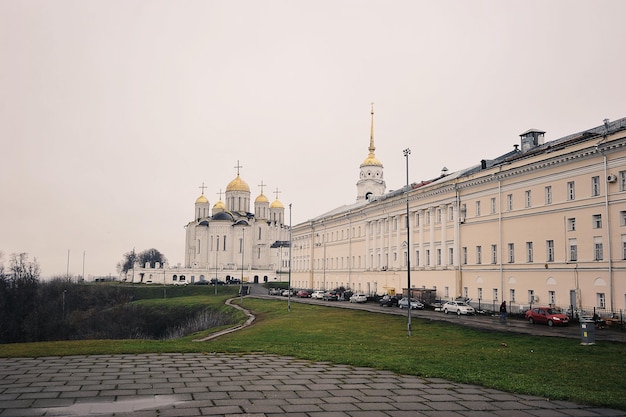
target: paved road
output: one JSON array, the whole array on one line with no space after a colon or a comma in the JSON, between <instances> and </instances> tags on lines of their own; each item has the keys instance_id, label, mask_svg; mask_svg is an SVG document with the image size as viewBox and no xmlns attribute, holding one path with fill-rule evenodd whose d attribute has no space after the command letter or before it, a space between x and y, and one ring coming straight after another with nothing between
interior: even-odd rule
<instances>
[{"instance_id":1,"label":"paved road","mask_svg":"<svg viewBox=\"0 0 626 417\"><path fill-rule=\"evenodd\" d=\"M459 384L440 379L400 375L385 371L261 354L239 355L207 353L173 354L103 355L27 358L0 358L0 417L15 416L119 416L146 417L150 416L341 417L472 417L495 416L509 417L626 416L626 411L590 407L562 401L550 401L542 398L507 393L472 385ZM447 317L441 313L432 313L439 319L478 323L479 317ZM380 307L340 302L332 305L348 308L376 308ZM388 313L408 314L397 309L386 309ZM426 317L426 312L413 313ZM266 296L256 287L260 297Z\"/></svg>"},{"instance_id":2,"label":"paved road","mask_svg":"<svg viewBox=\"0 0 626 417\"><path fill-rule=\"evenodd\" d=\"M458 316L454 314L447 314L430 310L415 310L411 312L412 318L450 322L478 329L510 332L552 337L562 337L582 340L580 327L576 324L561 327L557 326L553 327L537 324L532 325L524 320L514 319L509 319L504 323L500 321L498 316L485 316L481 315L471 316ZM408 316L407 309L400 309L396 307L381 307L374 303L357 304L344 301L324 301L315 299L292 297L291 302L318 304L342 308L358 309L373 312ZM626 343L626 331L622 330L602 329L593 329L596 341L612 341ZM272 299L282 299L286 301L286 297L276 296L269 296L264 288L252 285L250 295L254 297Z\"/></svg>"}]
</instances>

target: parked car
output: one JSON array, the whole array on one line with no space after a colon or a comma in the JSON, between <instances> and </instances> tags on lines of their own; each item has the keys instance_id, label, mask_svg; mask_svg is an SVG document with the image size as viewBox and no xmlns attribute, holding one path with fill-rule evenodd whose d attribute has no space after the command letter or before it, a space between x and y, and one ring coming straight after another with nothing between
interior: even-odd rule
<instances>
[{"instance_id":1,"label":"parked car","mask_svg":"<svg viewBox=\"0 0 626 417\"><path fill-rule=\"evenodd\" d=\"M328 301L337 301L339 297L339 294L335 291L326 291L323 296L323 300Z\"/></svg>"},{"instance_id":2,"label":"parked car","mask_svg":"<svg viewBox=\"0 0 626 417\"><path fill-rule=\"evenodd\" d=\"M284 297L293 296L294 294L294 290L288 289L286 289L282 291L281 295Z\"/></svg>"},{"instance_id":3,"label":"parked car","mask_svg":"<svg viewBox=\"0 0 626 417\"><path fill-rule=\"evenodd\" d=\"M209 285L209 281L205 280L199 280L201 281L197 281L193 284L196 285Z\"/></svg>"},{"instance_id":4,"label":"parked car","mask_svg":"<svg viewBox=\"0 0 626 417\"><path fill-rule=\"evenodd\" d=\"M299 290L296 294L297 297L302 298L308 298L310 297L310 293L308 291L304 290Z\"/></svg>"},{"instance_id":5,"label":"parked car","mask_svg":"<svg viewBox=\"0 0 626 417\"><path fill-rule=\"evenodd\" d=\"M349 299L350 302L353 303L363 303L367 302L367 297L365 294L359 293L354 293Z\"/></svg>"},{"instance_id":6,"label":"parked car","mask_svg":"<svg viewBox=\"0 0 626 417\"><path fill-rule=\"evenodd\" d=\"M210 284L213 285L225 285L225 282L214 278L210 280Z\"/></svg>"},{"instance_id":7,"label":"parked car","mask_svg":"<svg viewBox=\"0 0 626 417\"><path fill-rule=\"evenodd\" d=\"M282 291L280 288L270 288L268 294L271 295L281 295Z\"/></svg>"},{"instance_id":8,"label":"parked car","mask_svg":"<svg viewBox=\"0 0 626 417\"><path fill-rule=\"evenodd\" d=\"M424 309L424 304L419 301L415 299L411 299L411 309ZM402 309L404 308L408 308L408 303L409 305L408 298L406 297L398 301L398 307Z\"/></svg>"},{"instance_id":9,"label":"parked car","mask_svg":"<svg viewBox=\"0 0 626 417\"><path fill-rule=\"evenodd\" d=\"M455 313L458 315L475 315L475 309L462 301L448 301L442 307L445 314L451 313Z\"/></svg>"},{"instance_id":10,"label":"parked car","mask_svg":"<svg viewBox=\"0 0 626 417\"><path fill-rule=\"evenodd\" d=\"M396 296L384 295L379 301L379 305L383 307L390 307L397 306L399 301L397 297Z\"/></svg>"},{"instance_id":11,"label":"parked car","mask_svg":"<svg viewBox=\"0 0 626 417\"><path fill-rule=\"evenodd\" d=\"M233 285L240 285L242 283L241 279L237 278L232 278L226 282L228 283L226 284Z\"/></svg>"},{"instance_id":12,"label":"parked car","mask_svg":"<svg viewBox=\"0 0 626 417\"><path fill-rule=\"evenodd\" d=\"M570 321L569 317L558 308L544 307L535 307L525 312L525 317L531 324L536 323L546 324L550 327L556 325L567 325Z\"/></svg>"},{"instance_id":13,"label":"parked car","mask_svg":"<svg viewBox=\"0 0 626 417\"><path fill-rule=\"evenodd\" d=\"M324 291L320 290L315 290L317 291L313 291L312 295L311 293L311 298L316 299L323 299L324 295Z\"/></svg>"}]
</instances>

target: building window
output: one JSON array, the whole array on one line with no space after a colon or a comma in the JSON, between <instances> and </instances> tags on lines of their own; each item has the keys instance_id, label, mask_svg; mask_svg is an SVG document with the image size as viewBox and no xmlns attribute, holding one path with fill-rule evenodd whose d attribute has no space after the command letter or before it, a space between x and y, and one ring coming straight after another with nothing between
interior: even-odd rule
<instances>
[{"instance_id":1,"label":"building window","mask_svg":"<svg viewBox=\"0 0 626 417\"><path fill-rule=\"evenodd\" d=\"M436 211L436 223L439 224L442 222L442 213L441 208L437 208Z\"/></svg>"},{"instance_id":2,"label":"building window","mask_svg":"<svg viewBox=\"0 0 626 417\"><path fill-rule=\"evenodd\" d=\"M530 208L532 206L531 195L531 190L526 190L525 193L525 206L526 208Z\"/></svg>"},{"instance_id":3,"label":"building window","mask_svg":"<svg viewBox=\"0 0 626 417\"><path fill-rule=\"evenodd\" d=\"M480 246L476 246L476 264L481 264L482 262L482 247Z\"/></svg>"},{"instance_id":4,"label":"building window","mask_svg":"<svg viewBox=\"0 0 626 417\"><path fill-rule=\"evenodd\" d=\"M439 248L437 249L436 250L436 254L437 260L436 258L437 264L437 265L441 265L442 264L441 249Z\"/></svg>"},{"instance_id":5,"label":"building window","mask_svg":"<svg viewBox=\"0 0 626 417\"><path fill-rule=\"evenodd\" d=\"M513 209L513 196L512 194L508 194L507 197L507 209L508 211L512 211Z\"/></svg>"},{"instance_id":6,"label":"building window","mask_svg":"<svg viewBox=\"0 0 626 417\"><path fill-rule=\"evenodd\" d=\"M496 198L491 198L490 201L490 210L491 214L495 214L496 212Z\"/></svg>"},{"instance_id":7,"label":"building window","mask_svg":"<svg viewBox=\"0 0 626 417\"><path fill-rule=\"evenodd\" d=\"M592 196L599 196L600 194L600 177L598 176L593 176L591 179L592 190L591 193Z\"/></svg>"},{"instance_id":8,"label":"building window","mask_svg":"<svg viewBox=\"0 0 626 417\"><path fill-rule=\"evenodd\" d=\"M497 245L493 244L492 246L491 244L491 252L492 264L497 264Z\"/></svg>"},{"instance_id":9,"label":"building window","mask_svg":"<svg viewBox=\"0 0 626 417\"><path fill-rule=\"evenodd\" d=\"M515 302L515 289L510 289L510 302L513 303Z\"/></svg>"},{"instance_id":10,"label":"building window","mask_svg":"<svg viewBox=\"0 0 626 417\"><path fill-rule=\"evenodd\" d=\"M417 213L415 215L415 225L416 227L420 225L420 215L421 214Z\"/></svg>"},{"instance_id":11,"label":"building window","mask_svg":"<svg viewBox=\"0 0 626 417\"><path fill-rule=\"evenodd\" d=\"M552 240L548 240L546 241L547 255L547 262L554 262L554 241Z\"/></svg>"},{"instance_id":12,"label":"building window","mask_svg":"<svg viewBox=\"0 0 626 417\"><path fill-rule=\"evenodd\" d=\"M605 309L606 307L606 298L605 293L597 293L597 298L598 308L601 309Z\"/></svg>"},{"instance_id":13,"label":"building window","mask_svg":"<svg viewBox=\"0 0 626 417\"><path fill-rule=\"evenodd\" d=\"M545 204L547 205L552 204L552 187L550 186L546 186L544 190L545 192Z\"/></svg>"},{"instance_id":14,"label":"building window","mask_svg":"<svg viewBox=\"0 0 626 417\"><path fill-rule=\"evenodd\" d=\"M622 235L622 259L625 260L626 260L626 235Z\"/></svg>"},{"instance_id":15,"label":"building window","mask_svg":"<svg viewBox=\"0 0 626 417\"><path fill-rule=\"evenodd\" d=\"M476 217L480 216L481 214L481 203L480 201L476 201Z\"/></svg>"},{"instance_id":16,"label":"building window","mask_svg":"<svg viewBox=\"0 0 626 417\"><path fill-rule=\"evenodd\" d=\"M532 290L528 290L528 302L532 304L535 301L534 290L530 289Z\"/></svg>"},{"instance_id":17,"label":"building window","mask_svg":"<svg viewBox=\"0 0 626 417\"><path fill-rule=\"evenodd\" d=\"M553 290L549 290L551 291L548 291L549 304L553 305L556 304L556 300L555 291Z\"/></svg>"},{"instance_id":18,"label":"building window","mask_svg":"<svg viewBox=\"0 0 626 417\"><path fill-rule=\"evenodd\" d=\"M567 200L571 200L570 201L575 199L575 182L573 181L569 181L571 182L567 182Z\"/></svg>"},{"instance_id":19,"label":"building window","mask_svg":"<svg viewBox=\"0 0 626 417\"><path fill-rule=\"evenodd\" d=\"M425 252L426 260L426 266L430 266L430 251L428 248Z\"/></svg>"},{"instance_id":20,"label":"building window","mask_svg":"<svg viewBox=\"0 0 626 417\"><path fill-rule=\"evenodd\" d=\"M444 298L449 298L449 288L450 287L446 286L444 288Z\"/></svg>"},{"instance_id":21,"label":"building window","mask_svg":"<svg viewBox=\"0 0 626 417\"><path fill-rule=\"evenodd\" d=\"M514 243L508 243L508 262L510 263L514 263Z\"/></svg>"},{"instance_id":22,"label":"building window","mask_svg":"<svg viewBox=\"0 0 626 417\"><path fill-rule=\"evenodd\" d=\"M448 263L449 265L453 265L454 263L454 252L453 248L448 248L449 255L449 259Z\"/></svg>"},{"instance_id":23,"label":"building window","mask_svg":"<svg viewBox=\"0 0 626 417\"><path fill-rule=\"evenodd\" d=\"M602 228L602 216L599 214L597 214L592 216L592 226L595 230L596 229Z\"/></svg>"},{"instance_id":24,"label":"building window","mask_svg":"<svg viewBox=\"0 0 626 417\"><path fill-rule=\"evenodd\" d=\"M199 238L197 241L197 254L200 254L201 249L200 245L201 247L201 242Z\"/></svg>"},{"instance_id":25,"label":"building window","mask_svg":"<svg viewBox=\"0 0 626 417\"><path fill-rule=\"evenodd\" d=\"M620 191L626 191L626 171L621 171L619 172L620 186Z\"/></svg>"},{"instance_id":26,"label":"building window","mask_svg":"<svg viewBox=\"0 0 626 417\"><path fill-rule=\"evenodd\" d=\"M420 264L420 253L418 249L416 252L416 266L419 266Z\"/></svg>"},{"instance_id":27,"label":"building window","mask_svg":"<svg viewBox=\"0 0 626 417\"><path fill-rule=\"evenodd\" d=\"M261 240L262 238L262 229L260 226L258 229L258 240Z\"/></svg>"},{"instance_id":28,"label":"building window","mask_svg":"<svg viewBox=\"0 0 626 417\"><path fill-rule=\"evenodd\" d=\"M595 261L599 261L603 260L603 244L600 239L602 238L594 238L594 259Z\"/></svg>"},{"instance_id":29,"label":"building window","mask_svg":"<svg viewBox=\"0 0 626 417\"><path fill-rule=\"evenodd\" d=\"M454 221L454 209L451 205L448 209L448 220L450 221Z\"/></svg>"},{"instance_id":30,"label":"building window","mask_svg":"<svg viewBox=\"0 0 626 417\"><path fill-rule=\"evenodd\" d=\"M528 263L532 263L534 261L533 242L526 242L526 246L527 260Z\"/></svg>"},{"instance_id":31,"label":"building window","mask_svg":"<svg viewBox=\"0 0 626 417\"><path fill-rule=\"evenodd\" d=\"M575 231L576 229L576 219L574 218L568 218L567 221L567 225L568 231Z\"/></svg>"},{"instance_id":32,"label":"building window","mask_svg":"<svg viewBox=\"0 0 626 417\"><path fill-rule=\"evenodd\" d=\"M570 261L577 261L577 243L576 239L570 239L569 242L569 249Z\"/></svg>"},{"instance_id":33,"label":"building window","mask_svg":"<svg viewBox=\"0 0 626 417\"><path fill-rule=\"evenodd\" d=\"M467 247L463 247L462 250L462 264L466 265L468 260L468 254Z\"/></svg>"},{"instance_id":34,"label":"building window","mask_svg":"<svg viewBox=\"0 0 626 417\"><path fill-rule=\"evenodd\" d=\"M620 214L620 225L622 226L626 226L626 211L621 211Z\"/></svg>"}]
</instances>

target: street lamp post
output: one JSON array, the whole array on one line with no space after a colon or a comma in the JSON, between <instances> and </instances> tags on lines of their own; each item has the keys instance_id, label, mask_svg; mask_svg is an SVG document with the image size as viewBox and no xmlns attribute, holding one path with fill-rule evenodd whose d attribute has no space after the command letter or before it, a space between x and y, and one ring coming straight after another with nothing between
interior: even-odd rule
<instances>
[{"instance_id":1,"label":"street lamp post","mask_svg":"<svg viewBox=\"0 0 626 417\"><path fill-rule=\"evenodd\" d=\"M407 240L407 281L408 303L408 317L407 326L408 336L411 336L411 289L410 268L411 270L410 261L411 254L410 237L410 228L409 205L409 182L408 161L408 157L412 151L407 147L403 152L406 162L406 218Z\"/></svg>"},{"instance_id":2,"label":"street lamp post","mask_svg":"<svg viewBox=\"0 0 626 417\"><path fill-rule=\"evenodd\" d=\"M243 282L244 262L244 258L245 238L245 228L242 228L241 252L242 253L241 262L241 269L240 290L240 302L242 305L243 299Z\"/></svg>"},{"instance_id":3,"label":"street lamp post","mask_svg":"<svg viewBox=\"0 0 626 417\"><path fill-rule=\"evenodd\" d=\"M291 261L292 253L291 249L292 245L292 238L291 215L291 211L292 205L290 202L289 207L289 254L288 277L288 312L292 311L291 310ZM281 251L282 253L282 249L281 247Z\"/></svg>"}]
</instances>

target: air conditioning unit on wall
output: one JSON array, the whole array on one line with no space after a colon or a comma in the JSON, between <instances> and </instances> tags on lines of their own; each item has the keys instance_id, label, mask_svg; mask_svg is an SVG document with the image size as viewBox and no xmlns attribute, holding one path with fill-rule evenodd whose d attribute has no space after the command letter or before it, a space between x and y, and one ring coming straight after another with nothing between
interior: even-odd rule
<instances>
[{"instance_id":1,"label":"air conditioning unit on wall","mask_svg":"<svg viewBox=\"0 0 626 417\"><path fill-rule=\"evenodd\" d=\"M612 183L616 182L617 180L617 176L613 174L611 174L607 176L607 182Z\"/></svg>"}]
</instances>

